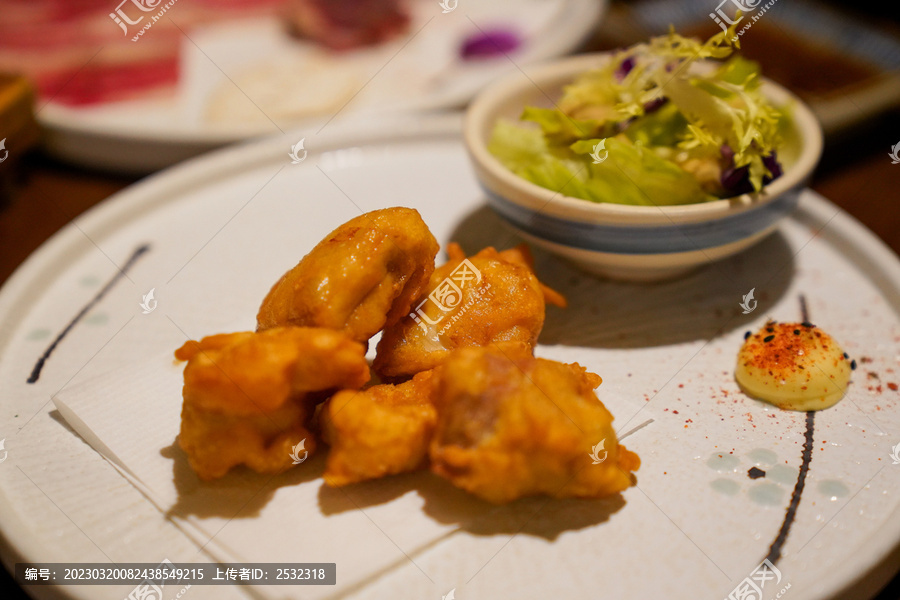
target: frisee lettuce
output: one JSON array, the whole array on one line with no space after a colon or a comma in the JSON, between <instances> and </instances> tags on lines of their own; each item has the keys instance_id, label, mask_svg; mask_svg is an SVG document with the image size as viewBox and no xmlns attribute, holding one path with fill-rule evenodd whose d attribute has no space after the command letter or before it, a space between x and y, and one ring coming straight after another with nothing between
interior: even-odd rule
<instances>
[{"instance_id":1,"label":"frisee lettuce","mask_svg":"<svg viewBox=\"0 0 900 600\"><path fill-rule=\"evenodd\" d=\"M508 168L531 182L564 194L593 201L641 205L666 205L702 202L730 195L722 183L722 172L744 169L746 180L741 184L758 193L766 182L778 175L767 168L765 160L772 165L781 140L782 112L761 95L759 65L731 53L738 44L731 28L702 42L670 32L616 53L604 65L584 73L565 88L555 108L526 107L521 117L525 126L503 121L497 122L488 149ZM716 67L691 68L696 61L730 59ZM607 158L597 163L596 149L604 141Z\"/></svg>"}]
</instances>

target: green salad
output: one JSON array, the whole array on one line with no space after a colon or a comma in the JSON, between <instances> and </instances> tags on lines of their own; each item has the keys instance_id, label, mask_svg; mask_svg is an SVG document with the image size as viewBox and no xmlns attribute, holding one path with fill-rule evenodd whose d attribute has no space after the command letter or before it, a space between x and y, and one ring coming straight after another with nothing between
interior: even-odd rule
<instances>
[{"instance_id":1,"label":"green salad","mask_svg":"<svg viewBox=\"0 0 900 600\"><path fill-rule=\"evenodd\" d=\"M567 86L554 108L526 107L520 119L528 124L499 120L489 143L489 151L514 173L544 188L589 201L637 205L674 205L703 202L761 190L765 184L781 175L777 154L785 115L762 95L759 65L733 54L733 32L721 32L704 43L672 32L617 52L601 67L584 73ZM691 64L700 59L715 59L720 62L713 69L691 69Z\"/></svg>"}]
</instances>

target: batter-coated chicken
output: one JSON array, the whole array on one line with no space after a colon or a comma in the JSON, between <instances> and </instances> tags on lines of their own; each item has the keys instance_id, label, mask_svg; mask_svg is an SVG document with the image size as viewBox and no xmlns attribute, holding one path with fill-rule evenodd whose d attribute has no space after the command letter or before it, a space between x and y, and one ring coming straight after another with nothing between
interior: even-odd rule
<instances>
[{"instance_id":1,"label":"batter-coated chicken","mask_svg":"<svg viewBox=\"0 0 900 600\"><path fill-rule=\"evenodd\" d=\"M419 469L426 466L428 448L436 421L436 413L431 399L433 370L417 374L412 380L399 385L381 384L359 391L340 391L324 404L320 416L323 438L330 446L324 478L330 486L340 486L365 480Z\"/></svg>"},{"instance_id":2,"label":"batter-coated chicken","mask_svg":"<svg viewBox=\"0 0 900 600\"><path fill-rule=\"evenodd\" d=\"M434 269L434 258L438 250L437 242L416 210L398 207L373 211L359 216L338 227L317 245L275 284L264 300L257 315L258 330L285 325L322 327L344 331L356 341L365 342L386 325L391 325L408 313L413 299L420 295Z\"/></svg>"},{"instance_id":3,"label":"batter-coated chicken","mask_svg":"<svg viewBox=\"0 0 900 600\"><path fill-rule=\"evenodd\" d=\"M450 261L435 270L423 292L413 304L411 313L385 329L378 345L374 370L386 379L399 378L436 367L456 348L487 345L497 342L524 342L533 349L544 323L546 302L565 307L565 298L541 283L533 273L533 261L526 245L500 252L489 246L467 260L459 245L451 242L447 249Z\"/></svg>"},{"instance_id":4,"label":"batter-coated chicken","mask_svg":"<svg viewBox=\"0 0 900 600\"><path fill-rule=\"evenodd\" d=\"M370 377L364 346L340 332L315 328L280 327L261 332L245 332L208 336L198 342L190 340L175 352L176 359L187 361L184 371L182 422L178 441L200 479L209 480L223 476L233 466L244 464L260 473L278 473L292 466L291 450L304 439L304 449L311 454L316 450L316 439L307 427L314 408L313 393L332 389L361 387Z\"/></svg>"},{"instance_id":5,"label":"batter-coated chicken","mask_svg":"<svg viewBox=\"0 0 900 600\"><path fill-rule=\"evenodd\" d=\"M632 483L631 471L638 470L640 458L618 443L612 425L613 417L593 392L602 380L576 363L568 364L525 356L519 357L490 348L466 348L455 351L440 368L433 397L438 413L437 425L429 451L432 471L449 480L455 485L493 503L505 503L524 496L544 494L554 497L602 497L626 490Z\"/></svg>"}]
</instances>

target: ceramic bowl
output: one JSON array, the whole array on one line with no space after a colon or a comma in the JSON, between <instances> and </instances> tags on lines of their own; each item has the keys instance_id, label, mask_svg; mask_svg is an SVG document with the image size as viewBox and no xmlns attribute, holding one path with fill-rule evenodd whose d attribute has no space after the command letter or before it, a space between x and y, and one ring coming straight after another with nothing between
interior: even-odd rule
<instances>
[{"instance_id":1,"label":"ceramic bowl","mask_svg":"<svg viewBox=\"0 0 900 600\"><path fill-rule=\"evenodd\" d=\"M698 204L659 207L597 203L563 195L527 181L507 169L486 148L497 119L517 120L526 105L548 107L562 94L562 88L581 73L600 65L611 56L602 52L556 60L516 72L484 89L468 108L464 123L464 140L478 179L488 198L489 205L530 242L574 262L589 272L620 279L650 281L676 277L700 266L745 250L773 231L780 220L794 211L800 194L820 158L823 144L821 128L810 109L785 88L764 79L762 92L778 106L790 106L792 122L778 153L784 173L756 195L744 195Z\"/></svg>"}]
</instances>

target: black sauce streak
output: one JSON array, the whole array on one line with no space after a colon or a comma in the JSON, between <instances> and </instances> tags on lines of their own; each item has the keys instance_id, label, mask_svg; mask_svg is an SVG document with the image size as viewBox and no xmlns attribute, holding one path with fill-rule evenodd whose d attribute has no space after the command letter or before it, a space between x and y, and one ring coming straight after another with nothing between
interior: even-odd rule
<instances>
[{"instance_id":1,"label":"black sauce streak","mask_svg":"<svg viewBox=\"0 0 900 600\"><path fill-rule=\"evenodd\" d=\"M771 545L766 558L774 564L780 559L782 548L787 539L791 527L794 522L805 484L805 480L810 466L813 448L814 424L815 411L806 411L806 425L805 440L802 453L802 461L797 480L782 524L777 536Z\"/></svg>"},{"instance_id":2,"label":"black sauce streak","mask_svg":"<svg viewBox=\"0 0 900 600\"><path fill-rule=\"evenodd\" d=\"M767 476L765 471L754 466L748 470L748 477L753 480Z\"/></svg>"},{"instance_id":3,"label":"black sauce streak","mask_svg":"<svg viewBox=\"0 0 900 600\"><path fill-rule=\"evenodd\" d=\"M803 320L803 326L812 327L812 326L809 322L809 316L808 312L807 303L804 295L801 294L799 298L801 314L802 322Z\"/></svg>"},{"instance_id":4,"label":"black sauce streak","mask_svg":"<svg viewBox=\"0 0 900 600\"><path fill-rule=\"evenodd\" d=\"M30 375L26 381L30 384L37 382L44 366L52 353L65 337L74 327L118 282L144 253L150 250L150 244L144 244L136 249L123 266L104 286L79 312L57 336L35 363Z\"/></svg>"},{"instance_id":5,"label":"black sauce streak","mask_svg":"<svg viewBox=\"0 0 900 600\"><path fill-rule=\"evenodd\" d=\"M786 541L797 512L805 485L805 480L809 470L812 457L814 436L814 411L806 411L806 424L805 439L802 452L802 460L795 486L781 526L777 535L771 544L766 558L774 565L781 558L782 548ZM801 314L803 321L802 326L808 328L815 327L809 321L809 315L805 296L801 294L799 298Z\"/></svg>"}]
</instances>

